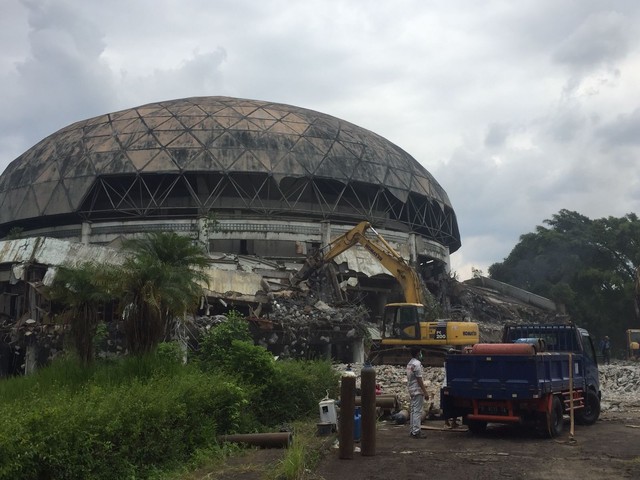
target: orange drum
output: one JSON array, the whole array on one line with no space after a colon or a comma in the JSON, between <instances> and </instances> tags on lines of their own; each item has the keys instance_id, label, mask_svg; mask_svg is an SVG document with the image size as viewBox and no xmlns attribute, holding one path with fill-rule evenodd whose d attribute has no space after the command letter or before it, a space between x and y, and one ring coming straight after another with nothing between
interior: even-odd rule
<instances>
[{"instance_id":1,"label":"orange drum","mask_svg":"<svg viewBox=\"0 0 640 480\"><path fill-rule=\"evenodd\" d=\"M532 344L522 343L497 343L493 344L489 343L480 343L473 345L471 351L472 354L489 355L533 355L537 352Z\"/></svg>"}]
</instances>

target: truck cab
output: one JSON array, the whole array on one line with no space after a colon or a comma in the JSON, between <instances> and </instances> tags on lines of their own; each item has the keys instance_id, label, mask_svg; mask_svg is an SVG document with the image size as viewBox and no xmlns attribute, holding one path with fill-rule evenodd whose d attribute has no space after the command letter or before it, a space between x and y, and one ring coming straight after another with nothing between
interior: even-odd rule
<instances>
[{"instance_id":1,"label":"truck cab","mask_svg":"<svg viewBox=\"0 0 640 480\"><path fill-rule=\"evenodd\" d=\"M596 350L589 332L585 329L571 324L554 324L548 325L528 324L523 325L505 325L503 332L502 343L515 343L524 339L540 339L546 352L579 354L582 358L581 365L584 370L582 374L586 381L587 387L597 394L600 400L601 396Z\"/></svg>"}]
</instances>

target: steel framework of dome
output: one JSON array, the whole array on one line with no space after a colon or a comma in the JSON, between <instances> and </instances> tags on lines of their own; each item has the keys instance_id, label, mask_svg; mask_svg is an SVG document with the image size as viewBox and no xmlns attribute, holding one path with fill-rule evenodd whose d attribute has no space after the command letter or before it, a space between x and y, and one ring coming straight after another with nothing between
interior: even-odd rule
<instances>
[{"instance_id":1,"label":"steel framework of dome","mask_svg":"<svg viewBox=\"0 0 640 480\"><path fill-rule=\"evenodd\" d=\"M276 219L330 220L348 224L367 219L375 225L399 231L414 232L447 247L452 253L461 246L455 213L444 190L427 170L402 149L376 134L335 117L294 106L228 97L200 97L154 103L77 122L47 137L12 162L0 177L0 228L5 235L13 227L22 227L25 231L73 223L198 217L214 211L218 218L250 217Z\"/></svg>"}]
</instances>

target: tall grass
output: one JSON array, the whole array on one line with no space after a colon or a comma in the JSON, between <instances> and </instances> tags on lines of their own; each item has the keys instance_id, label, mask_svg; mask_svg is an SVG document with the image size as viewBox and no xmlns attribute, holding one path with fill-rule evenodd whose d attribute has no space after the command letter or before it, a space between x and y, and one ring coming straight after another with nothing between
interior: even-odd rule
<instances>
[{"instance_id":1,"label":"tall grass","mask_svg":"<svg viewBox=\"0 0 640 480\"><path fill-rule=\"evenodd\" d=\"M270 480L299 480L305 478L307 473L314 470L324 454L328 451L329 445L332 440L328 437L320 437L316 435L316 429L317 425L315 421L307 420L295 422L294 431L294 435L292 445L288 448L283 457L275 466L268 471L266 477Z\"/></svg>"},{"instance_id":2,"label":"tall grass","mask_svg":"<svg viewBox=\"0 0 640 480\"><path fill-rule=\"evenodd\" d=\"M28 377L0 380L0 478L25 479L78 479L151 478L160 472L174 470L218 449L216 438L219 434L266 430L283 421L290 421L317 411L317 403L327 389L338 385L329 363L275 362L267 377L244 375L242 369L229 370L183 365L172 355L155 354L141 357L131 357L85 366L71 357L62 359ZM245 369L252 365L251 349L241 348ZM255 364L265 364L264 353L259 351ZM292 456L291 463L301 463Z\"/></svg>"},{"instance_id":3,"label":"tall grass","mask_svg":"<svg viewBox=\"0 0 640 480\"><path fill-rule=\"evenodd\" d=\"M0 381L0 404L27 399L35 396L46 395L53 391L61 391L76 392L90 385L115 386L125 384L134 380L150 379L155 375L179 375L182 368L179 362L168 356L152 354L139 357L123 357L114 361L103 361L85 366L75 356L70 355L57 359L51 366L38 370L34 374L23 377L13 377Z\"/></svg>"},{"instance_id":4,"label":"tall grass","mask_svg":"<svg viewBox=\"0 0 640 480\"><path fill-rule=\"evenodd\" d=\"M0 405L19 401L50 394L52 390L68 390L73 391L82 388L94 374L95 368L89 367L84 367L74 357L66 357L56 360L55 366L42 369L31 375L24 377L12 377L0 381Z\"/></svg>"},{"instance_id":5,"label":"tall grass","mask_svg":"<svg viewBox=\"0 0 640 480\"><path fill-rule=\"evenodd\" d=\"M172 467L187 460L201 447L215 445L217 434L236 431L243 426L243 410L248 403L247 392L227 376L216 372L205 374L194 368L182 367L147 357L139 359L128 358L118 362L84 369L69 359L57 363L31 377L11 379L0 384L0 478L76 478L81 479L146 478L154 469Z\"/></svg>"}]
</instances>

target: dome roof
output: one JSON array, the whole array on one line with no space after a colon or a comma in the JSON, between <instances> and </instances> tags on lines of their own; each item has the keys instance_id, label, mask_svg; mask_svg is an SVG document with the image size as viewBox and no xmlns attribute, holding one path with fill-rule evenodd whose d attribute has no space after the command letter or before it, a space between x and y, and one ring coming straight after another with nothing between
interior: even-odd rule
<instances>
[{"instance_id":1,"label":"dome roof","mask_svg":"<svg viewBox=\"0 0 640 480\"><path fill-rule=\"evenodd\" d=\"M12 162L0 177L0 225L27 227L72 217L77 221L138 217L182 215L223 210L227 206L264 215L300 215L321 219L349 218L355 221L367 218L375 224L385 223L429 236L456 251L460 244L456 218L446 193L430 173L405 151L374 133L332 116L288 105L227 97L198 97L154 103L100 116L72 124L47 137Z\"/></svg>"}]
</instances>

